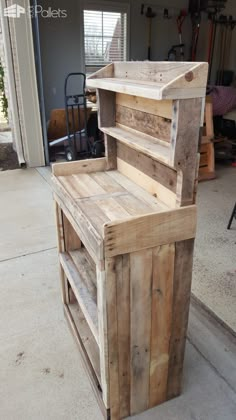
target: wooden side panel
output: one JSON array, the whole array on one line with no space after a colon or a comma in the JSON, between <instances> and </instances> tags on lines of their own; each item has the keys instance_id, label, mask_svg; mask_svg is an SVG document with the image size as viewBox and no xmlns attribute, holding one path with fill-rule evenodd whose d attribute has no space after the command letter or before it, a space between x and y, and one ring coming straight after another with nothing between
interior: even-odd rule
<instances>
[{"instance_id":1,"label":"wooden side panel","mask_svg":"<svg viewBox=\"0 0 236 420\"><path fill-rule=\"evenodd\" d=\"M167 400L168 367L169 365L169 349L171 337L172 316L173 306L173 288L174 272L175 250L175 244L169 244L153 249L153 273L152 296L152 316L151 345L150 382L149 409Z\"/></svg>"},{"instance_id":2,"label":"wooden side panel","mask_svg":"<svg viewBox=\"0 0 236 420\"><path fill-rule=\"evenodd\" d=\"M57 231L58 249L58 253L65 252L64 227L63 229L63 214L61 209L57 202L54 200L55 208L55 212ZM67 279L66 280L64 272L61 266L61 264L59 264L59 270L61 286L62 298L63 303L69 303L69 295Z\"/></svg>"},{"instance_id":3,"label":"wooden side panel","mask_svg":"<svg viewBox=\"0 0 236 420\"><path fill-rule=\"evenodd\" d=\"M148 408L149 402L149 381L150 359L150 345L151 323L151 300L152 278L152 250L141 251L130 254L130 271L131 293L131 338L130 348L131 354L131 415L142 412Z\"/></svg>"},{"instance_id":4,"label":"wooden side panel","mask_svg":"<svg viewBox=\"0 0 236 420\"><path fill-rule=\"evenodd\" d=\"M117 310L118 332L119 368L119 377L120 399L120 418L124 418L130 416L130 258L129 253L125 255L116 257L116 268L117 290Z\"/></svg>"},{"instance_id":5,"label":"wooden side panel","mask_svg":"<svg viewBox=\"0 0 236 420\"><path fill-rule=\"evenodd\" d=\"M156 101L156 100L142 98L137 96L128 95L117 93L116 96L116 104L126 107L134 109L134 110L141 111L158 116L168 119L172 119L172 104L173 104L171 100Z\"/></svg>"},{"instance_id":6,"label":"wooden side panel","mask_svg":"<svg viewBox=\"0 0 236 420\"><path fill-rule=\"evenodd\" d=\"M102 127L110 127L115 125L115 93L113 92L101 89L97 89L98 110L98 122L99 128Z\"/></svg>"},{"instance_id":7,"label":"wooden side panel","mask_svg":"<svg viewBox=\"0 0 236 420\"><path fill-rule=\"evenodd\" d=\"M198 99L189 99L174 101L172 126L171 145L171 156L170 163L177 169L179 178L177 196L177 205L182 206L192 204L194 199L194 186L197 161L197 156L201 121L202 99L196 98Z\"/></svg>"},{"instance_id":8,"label":"wooden side panel","mask_svg":"<svg viewBox=\"0 0 236 420\"><path fill-rule=\"evenodd\" d=\"M72 226L64 214L63 215L63 219L64 233L65 247L65 251L72 251L81 248L81 243L80 239L77 234L74 230Z\"/></svg>"},{"instance_id":9,"label":"wooden side panel","mask_svg":"<svg viewBox=\"0 0 236 420\"><path fill-rule=\"evenodd\" d=\"M108 341L107 318L106 295L106 273L97 268L97 300L98 322L99 345L100 353L100 367L101 381L102 395L104 403L106 408L109 408L109 376L108 353Z\"/></svg>"},{"instance_id":10,"label":"wooden side panel","mask_svg":"<svg viewBox=\"0 0 236 420\"><path fill-rule=\"evenodd\" d=\"M106 134L104 134L105 150L106 157L107 163L107 170L112 170L117 169L117 143L116 139Z\"/></svg>"},{"instance_id":11,"label":"wooden side panel","mask_svg":"<svg viewBox=\"0 0 236 420\"><path fill-rule=\"evenodd\" d=\"M126 107L117 104L116 109L116 122L123 125L149 135L153 137L164 141L170 144L171 130L171 121L161 117L151 114Z\"/></svg>"},{"instance_id":12,"label":"wooden side panel","mask_svg":"<svg viewBox=\"0 0 236 420\"><path fill-rule=\"evenodd\" d=\"M175 259L174 280L173 303L173 311L170 350L167 398L169 399L177 396L181 393L183 365L186 339L188 322L190 299L192 272L193 256L194 240L186 240L188 241L177 242L175 246Z\"/></svg>"},{"instance_id":13,"label":"wooden side panel","mask_svg":"<svg viewBox=\"0 0 236 420\"><path fill-rule=\"evenodd\" d=\"M115 420L120 420L119 412L120 400L119 377L119 357L118 340L118 336L117 295L116 268L116 258L108 258L105 263L106 269L106 287L107 309L107 322L108 344L108 352L109 374L109 384L110 406L111 418Z\"/></svg>"}]
</instances>

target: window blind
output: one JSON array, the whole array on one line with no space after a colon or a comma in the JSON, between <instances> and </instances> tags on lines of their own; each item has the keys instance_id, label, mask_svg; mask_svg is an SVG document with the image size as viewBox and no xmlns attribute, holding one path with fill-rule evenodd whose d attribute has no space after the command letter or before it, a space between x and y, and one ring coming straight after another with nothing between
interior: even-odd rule
<instances>
[{"instance_id":1,"label":"window blind","mask_svg":"<svg viewBox=\"0 0 236 420\"><path fill-rule=\"evenodd\" d=\"M127 13L123 13L95 10L84 10L84 40L85 62L86 69L93 67L101 67L114 61L123 61L127 59Z\"/></svg>"}]
</instances>

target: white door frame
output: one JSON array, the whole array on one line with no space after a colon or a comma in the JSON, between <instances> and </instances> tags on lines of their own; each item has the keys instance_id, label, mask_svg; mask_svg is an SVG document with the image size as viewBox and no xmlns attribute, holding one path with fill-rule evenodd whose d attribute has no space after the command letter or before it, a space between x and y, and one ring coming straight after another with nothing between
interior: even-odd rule
<instances>
[{"instance_id":1,"label":"white door frame","mask_svg":"<svg viewBox=\"0 0 236 420\"><path fill-rule=\"evenodd\" d=\"M0 3L0 8L7 68L9 84L10 98L10 103L12 114L12 120L14 128L15 145L20 164L25 163L30 167L44 166L45 162L41 122L37 83L35 64L33 39L31 18L27 14L23 14L18 18L10 18L4 17L4 8L11 5L12 1L2 0ZM19 0L16 2L27 10L30 5L29 0Z\"/></svg>"}]
</instances>

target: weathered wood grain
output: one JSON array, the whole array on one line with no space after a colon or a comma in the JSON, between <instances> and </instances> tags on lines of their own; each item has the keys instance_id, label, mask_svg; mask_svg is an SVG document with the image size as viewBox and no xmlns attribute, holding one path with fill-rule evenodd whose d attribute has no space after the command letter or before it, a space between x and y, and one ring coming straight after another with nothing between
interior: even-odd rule
<instances>
[{"instance_id":1,"label":"weathered wood grain","mask_svg":"<svg viewBox=\"0 0 236 420\"><path fill-rule=\"evenodd\" d=\"M119 359L118 336L118 319L117 292L116 269L116 258L109 258L105 260L106 274L106 289L107 311L107 322L108 344L109 378L110 409L111 414L111 418L118 419L120 418L119 411L120 413L120 399L119 376Z\"/></svg>"},{"instance_id":2,"label":"weathered wood grain","mask_svg":"<svg viewBox=\"0 0 236 420\"><path fill-rule=\"evenodd\" d=\"M112 170L117 168L117 144L116 139L112 137L107 134L104 134L105 150L106 157L107 163L107 170Z\"/></svg>"},{"instance_id":3,"label":"weathered wood grain","mask_svg":"<svg viewBox=\"0 0 236 420\"><path fill-rule=\"evenodd\" d=\"M171 335L173 304L173 292L175 252L175 244L168 244L153 249L153 273L152 296L152 318L151 341L151 348L150 379L149 409L165 401L167 397L168 368L169 366L169 350Z\"/></svg>"},{"instance_id":4,"label":"weathered wood grain","mask_svg":"<svg viewBox=\"0 0 236 420\"><path fill-rule=\"evenodd\" d=\"M165 165L151 157L139 151L131 150L127 145L123 144L118 141L117 144L117 157L123 160L127 163L131 165L135 168L139 170L173 192L176 193L177 175L175 170Z\"/></svg>"},{"instance_id":5,"label":"weathered wood grain","mask_svg":"<svg viewBox=\"0 0 236 420\"><path fill-rule=\"evenodd\" d=\"M60 176L64 176L81 173L88 173L93 172L102 171L106 170L106 164L107 166L106 158L99 158L97 159L92 159L62 163L57 163L52 165L52 174L56 177Z\"/></svg>"},{"instance_id":6,"label":"weathered wood grain","mask_svg":"<svg viewBox=\"0 0 236 420\"><path fill-rule=\"evenodd\" d=\"M102 127L107 127L114 126L115 124L115 114L116 110L115 101L115 93L111 91L100 89L97 90L98 113L98 122L99 128Z\"/></svg>"},{"instance_id":7,"label":"weathered wood grain","mask_svg":"<svg viewBox=\"0 0 236 420\"><path fill-rule=\"evenodd\" d=\"M109 375L109 364L108 341L108 337L107 314L107 308L106 301L107 297L106 288L106 274L105 270L101 271L97 266L97 303L98 323L99 345L100 355L99 353L100 361L100 371L101 381L102 395L104 403L106 408L109 408L110 402Z\"/></svg>"},{"instance_id":8,"label":"weathered wood grain","mask_svg":"<svg viewBox=\"0 0 236 420\"><path fill-rule=\"evenodd\" d=\"M189 310L192 272L194 240L191 239L186 241L176 243L175 248L175 260L174 279L173 302L173 310L171 334L168 381L167 398L169 399L177 396L181 393L182 385L182 377L183 365L187 331Z\"/></svg>"},{"instance_id":9,"label":"weathered wood grain","mask_svg":"<svg viewBox=\"0 0 236 420\"><path fill-rule=\"evenodd\" d=\"M130 258L129 253L125 255L116 257L116 268L117 290L117 309L118 331L118 340L119 362L119 371L120 405L120 419L130 416L130 313L131 309L130 304Z\"/></svg>"},{"instance_id":10,"label":"weathered wood grain","mask_svg":"<svg viewBox=\"0 0 236 420\"><path fill-rule=\"evenodd\" d=\"M119 105L116 105L116 122L123 125L149 135L153 137L170 143L171 133L171 121L159 116L140 111Z\"/></svg>"},{"instance_id":11,"label":"weathered wood grain","mask_svg":"<svg viewBox=\"0 0 236 420\"><path fill-rule=\"evenodd\" d=\"M157 246L184 240L194 238L196 233L196 207L194 205L156 214L146 215L138 217L134 217L122 222L111 222L104 225L105 236L104 237L105 256L108 257L134 252L144 249L151 248Z\"/></svg>"},{"instance_id":12,"label":"weathered wood grain","mask_svg":"<svg viewBox=\"0 0 236 420\"><path fill-rule=\"evenodd\" d=\"M116 96L116 104L137 110L137 111L141 111L168 119L172 119L172 105L173 105L171 100L161 101L156 101L152 99L147 99L132 95L128 95L117 93Z\"/></svg>"},{"instance_id":13,"label":"weathered wood grain","mask_svg":"<svg viewBox=\"0 0 236 420\"><path fill-rule=\"evenodd\" d=\"M130 272L131 294L131 323L130 340L131 362L130 370L131 374L131 394L130 407L131 415L139 413L148 409L149 399L149 383L150 361L150 345L151 323L151 300L152 278L152 249L135 252L130 255Z\"/></svg>"},{"instance_id":14,"label":"weathered wood grain","mask_svg":"<svg viewBox=\"0 0 236 420\"><path fill-rule=\"evenodd\" d=\"M182 172L183 176L179 173L178 176L183 181L178 183L179 188L177 192L177 201L179 206L189 205L193 203L194 188L197 159L198 147L200 131L200 124L202 104L202 99L186 99L184 100L179 100L174 102L174 110L172 123L171 154L170 163L178 172Z\"/></svg>"}]
</instances>

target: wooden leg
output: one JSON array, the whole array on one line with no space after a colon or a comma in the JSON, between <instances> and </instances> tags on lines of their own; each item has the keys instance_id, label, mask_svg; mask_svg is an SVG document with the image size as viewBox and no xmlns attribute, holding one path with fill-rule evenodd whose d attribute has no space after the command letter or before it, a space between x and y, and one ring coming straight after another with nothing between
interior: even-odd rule
<instances>
[{"instance_id":1,"label":"wooden leg","mask_svg":"<svg viewBox=\"0 0 236 420\"><path fill-rule=\"evenodd\" d=\"M188 322L190 299L192 272L193 256L194 240L192 239L176 243L175 248L175 262L174 279L173 302L172 332L171 334L170 351L169 370L168 379L167 398L170 399L180 395L182 386L182 376L184 356Z\"/></svg>"},{"instance_id":2,"label":"wooden leg","mask_svg":"<svg viewBox=\"0 0 236 420\"><path fill-rule=\"evenodd\" d=\"M65 252L65 250L64 231L63 224L63 216L62 211L57 202L55 200L55 209L56 221L57 229L58 249L58 253ZM69 302L69 297L67 280L66 278L63 270L60 263L59 264L59 269L61 285L62 296L62 300L64 304L68 304Z\"/></svg>"}]
</instances>

